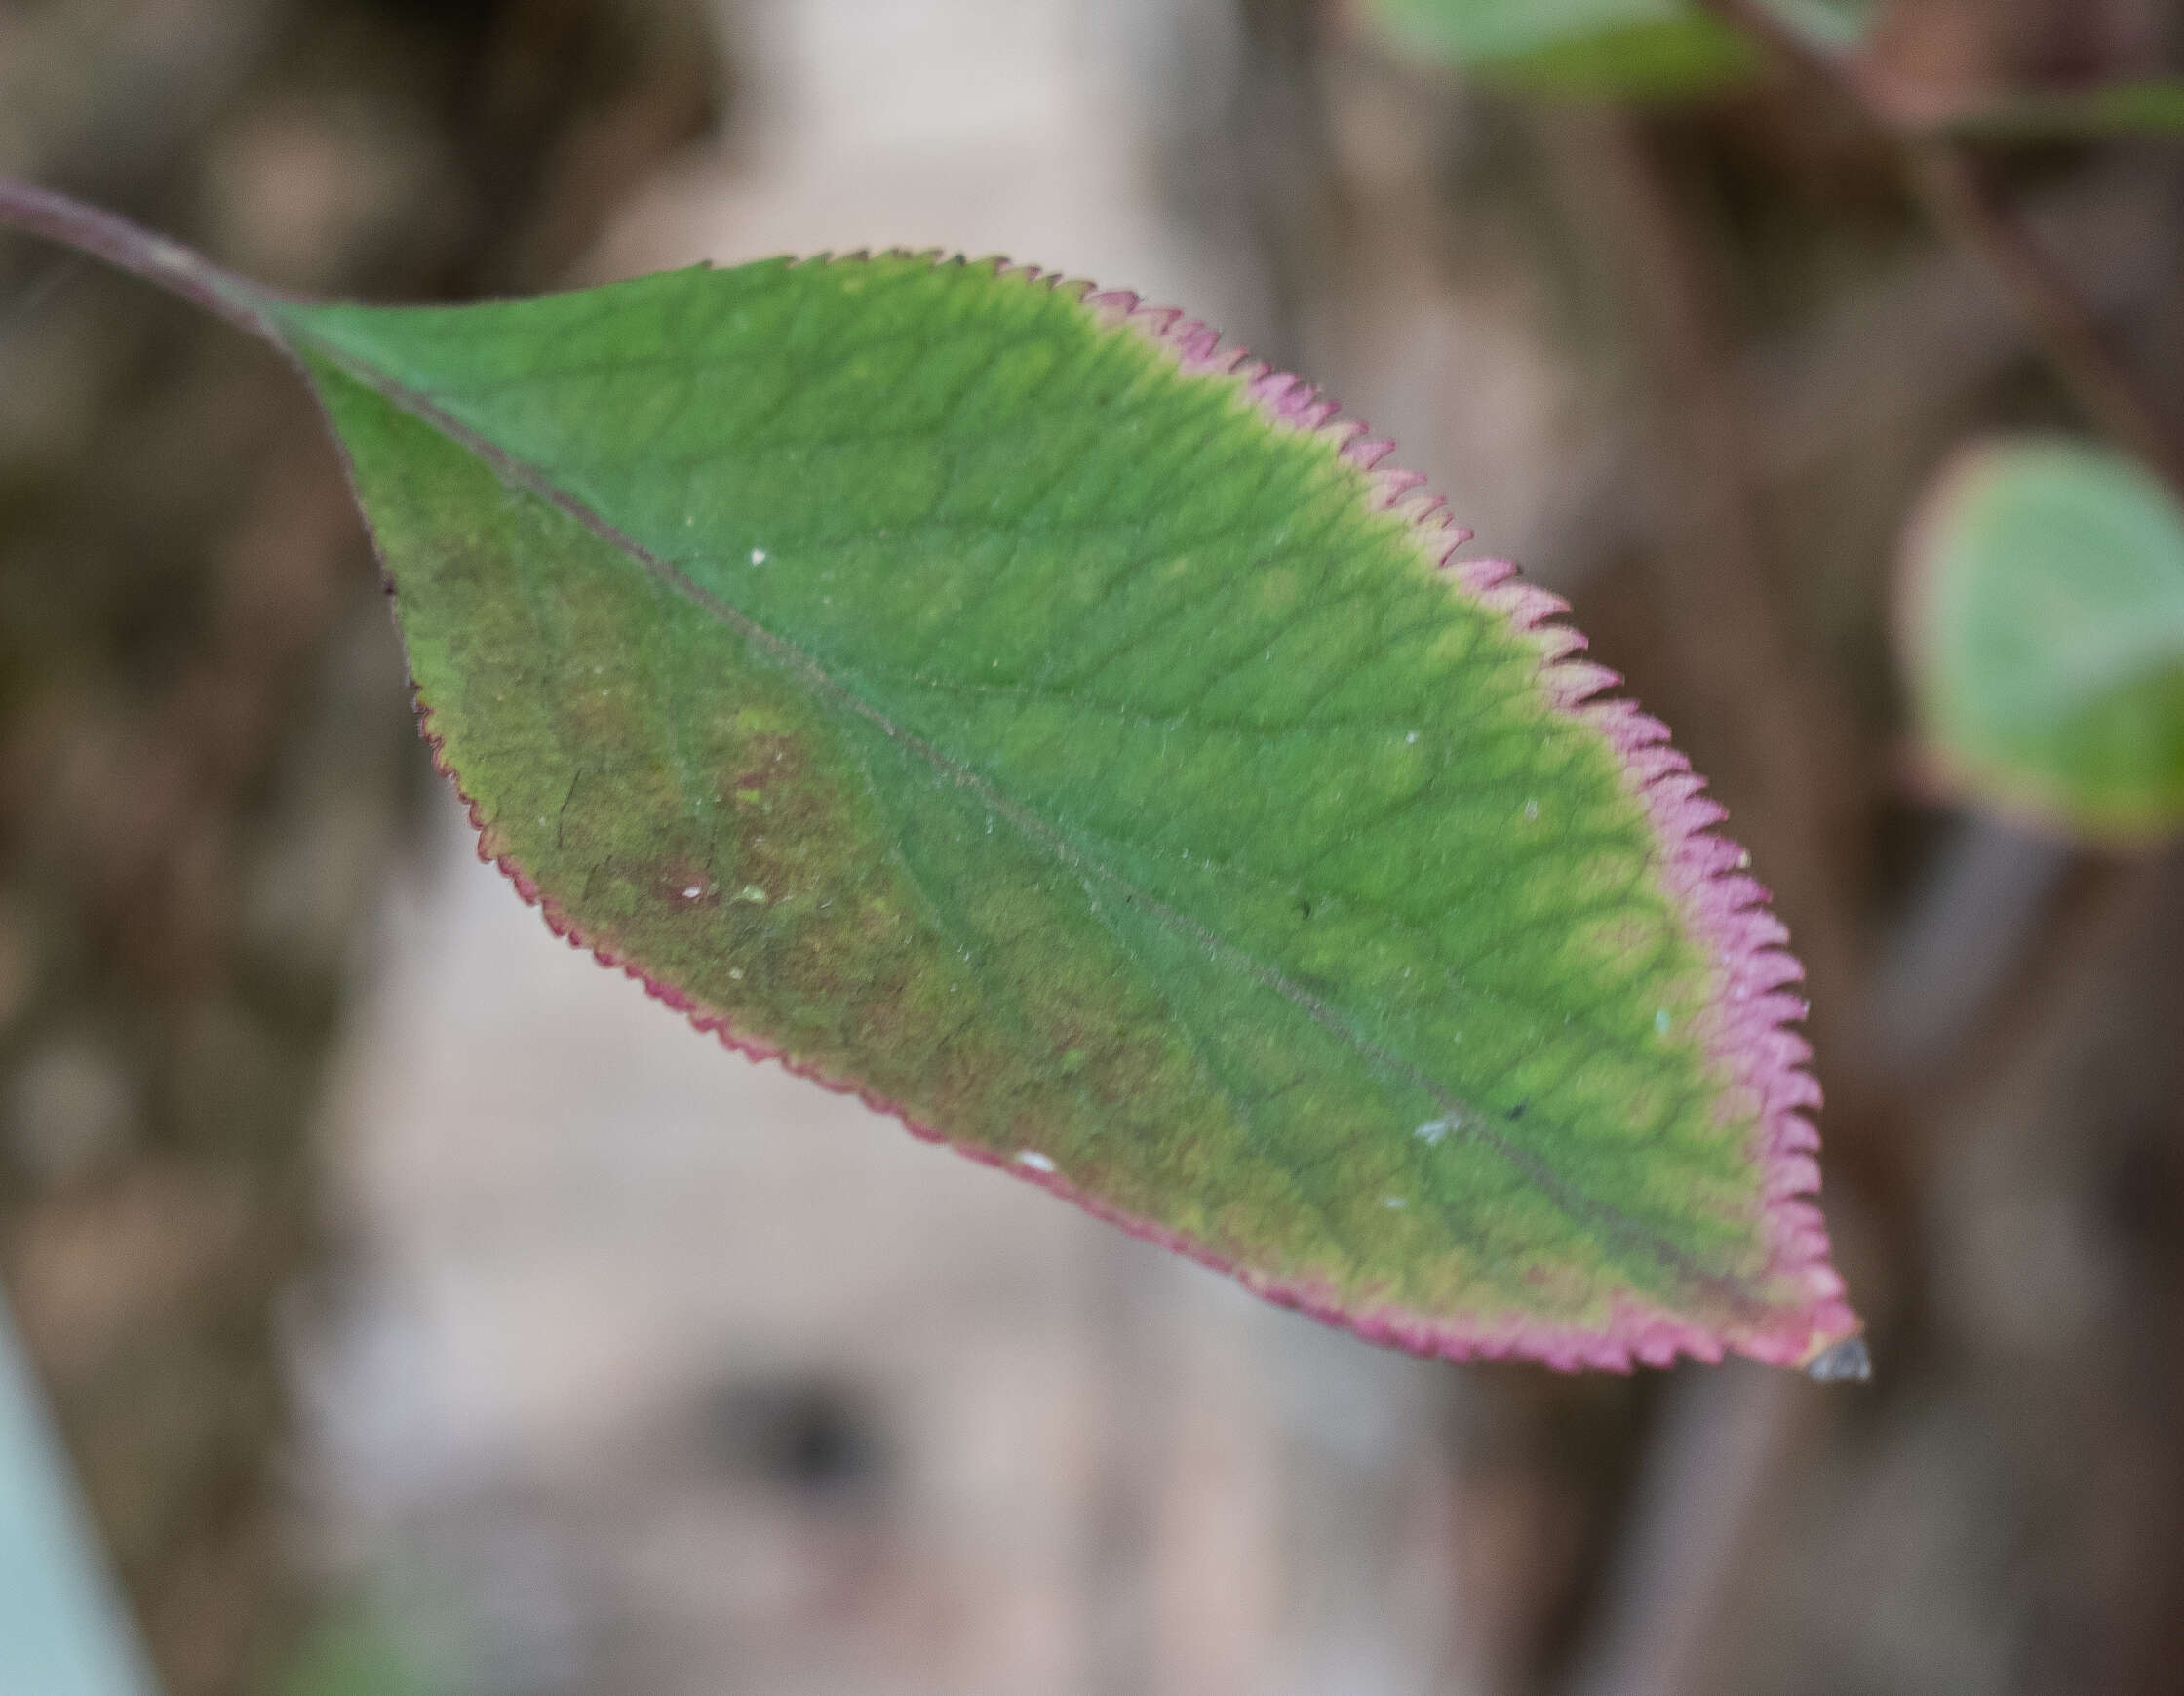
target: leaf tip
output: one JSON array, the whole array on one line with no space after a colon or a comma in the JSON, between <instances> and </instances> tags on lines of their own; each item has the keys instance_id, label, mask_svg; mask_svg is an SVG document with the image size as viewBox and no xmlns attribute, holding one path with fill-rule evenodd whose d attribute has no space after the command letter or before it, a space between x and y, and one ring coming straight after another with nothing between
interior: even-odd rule
<instances>
[{"instance_id":1,"label":"leaf tip","mask_svg":"<svg viewBox=\"0 0 2184 1696\"><path fill-rule=\"evenodd\" d=\"M1825 1347L1809 1361L1804 1368L1807 1376L1819 1383L1852 1382L1865 1383L1873 1376L1870 1353L1862 1335L1852 1334Z\"/></svg>"}]
</instances>

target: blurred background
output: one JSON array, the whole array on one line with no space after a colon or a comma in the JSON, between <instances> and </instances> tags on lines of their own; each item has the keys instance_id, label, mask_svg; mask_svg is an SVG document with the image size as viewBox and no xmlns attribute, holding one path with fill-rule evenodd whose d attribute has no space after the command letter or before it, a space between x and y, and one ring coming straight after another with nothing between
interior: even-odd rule
<instances>
[{"instance_id":1,"label":"blurred background","mask_svg":"<svg viewBox=\"0 0 2184 1696\"><path fill-rule=\"evenodd\" d=\"M411 730L400 656L365 541L306 395L267 352L140 287L16 237L0 241L0 1275L102 1538L170 1694L577 1696L1284 1696L2168 1692L2184 1688L2184 856L2080 847L1938 791L1913 750L1892 624L1906 520L1955 448L1995 426L2095 434L1995 266L1938 228L1914 157L1839 83L1770 59L1663 98L1482 73L1413 0L1374 8L1301 0L0 0L0 169L117 207L271 283L386 301L528 292L692 261L899 244L1011 256L1189 306L1391 433L1480 539L1575 602L1577 622L1713 779L1810 966L1832 1233L1876 1359L1871 1385L1823 1387L1740 1364L1615 1378L1409 1361L1281 1312L780 1072L733 1057L559 942L487 867ZM2184 405L2184 147L2156 138L2014 138L1978 161L2158 413ZM1858 61L1900 113L2164 73L2184 36L2163 0L1896 0Z\"/></svg>"}]
</instances>

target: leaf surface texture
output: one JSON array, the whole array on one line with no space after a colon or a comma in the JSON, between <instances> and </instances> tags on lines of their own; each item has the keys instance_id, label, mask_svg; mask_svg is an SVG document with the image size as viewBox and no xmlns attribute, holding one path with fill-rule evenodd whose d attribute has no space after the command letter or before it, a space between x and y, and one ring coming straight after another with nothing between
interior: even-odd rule
<instances>
[{"instance_id":1,"label":"leaf surface texture","mask_svg":"<svg viewBox=\"0 0 2184 1696\"><path fill-rule=\"evenodd\" d=\"M1552 602L1494 565L1443 563L1459 532L1312 391L1222 350L1202 327L1016 268L894 256L685 271L538 300L456 309L279 308L341 440L393 583L426 728L474 809L483 844L566 930L731 1041L860 1092L921 1129L1237 1275L1259 1291L1413 1349L1614 1365L1733 1349L1799 1364L1855 1330L1812 1206L1811 1104L1781 935L1659 727L1598 691Z\"/></svg>"}]
</instances>

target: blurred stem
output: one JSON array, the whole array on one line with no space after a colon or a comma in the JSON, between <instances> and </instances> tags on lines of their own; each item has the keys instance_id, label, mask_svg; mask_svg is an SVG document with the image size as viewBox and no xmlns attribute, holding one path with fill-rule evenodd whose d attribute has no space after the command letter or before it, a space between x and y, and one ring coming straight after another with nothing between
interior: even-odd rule
<instances>
[{"instance_id":1,"label":"blurred stem","mask_svg":"<svg viewBox=\"0 0 2184 1696\"><path fill-rule=\"evenodd\" d=\"M265 312L277 297L274 293L226 271L193 250L111 213L52 190L0 176L0 230L13 229L50 240L141 278L219 317L259 339L281 346Z\"/></svg>"},{"instance_id":2,"label":"blurred stem","mask_svg":"<svg viewBox=\"0 0 2184 1696\"><path fill-rule=\"evenodd\" d=\"M1781 1372L1737 1361L1714 1369L1679 1373L1646 1453L1624 1546L1609 1576L1598 1617L1568 1686L1572 1696L1683 1696L1700 1685L1711 1641L1782 1461L1820 1411L1815 1399L1829 1394Z\"/></svg>"},{"instance_id":3,"label":"blurred stem","mask_svg":"<svg viewBox=\"0 0 2184 1696\"><path fill-rule=\"evenodd\" d=\"M1834 88L1873 125L1893 138L1902 154L1913 185L1932 221L1960 248L1981 262L2014 303L2057 376L2095 425L2144 460L2184 494L2184 439L2102 339L2095 317L2074 282L1996 190L1976 154L1960 139L1934 133L1907 118L1858 58L1818 44L1784 21L1766 0L1698 0L1699 4Z\"/></svg>"},{"instance_id":4,"label":"blurred stem","mask_svg":"<svg viewBox=\"0 0 2184 1696\"><path fill-rule=\"evenodd\" d=\"M1868 968L1859 921L1870 799L1854 711L1835 677L1801 650L1775 595L1764 503L1750 458L1755 432L1734 375L1719 259L1640 121L1609 108L1574 108L1537 115L1536 130L1565 221L1598 286L1613 297L1645 382L1656 587L1677 678L1695 711L1678 719L1733 812L1733 828L1769 866L1814 985L1823 1046L1853 1055L1859 1045L1848 1010L1861 1005ZM1787 1374L1729 1368L1684 1384L1649 1441L1646 1476L1607 1575L1608 1602L1570 1686L1580 1696L1677 1696L1691 1687L1716 1635L1737 1560L1764 1510L1773 1463L1817 1425L1826 1404ZM1891 1171L1907 1146L1883 1098L1852 1066L1831 1076L1828 1140L1867 1208L1915 1192ZM1909 1221L1880 1220L1892 1241L1908 1235Z\"/></svg>"},{"instance_id":5,"label":"blurred stem","mask_svg":"<svg viewBox=\"0 0 2184 1696\"><path fill-rule=\"evenodd\" d=\"M2184 493L2184 449L2171 426L2103 342L2091 311L2069 277L1997 193L1980 162L1960 142L1944 139L1906 141L1914 180L1931 216L1962 247L1978 255L2010 295L2057 375L2095 423L2146 461L2180 493Z\"/></svg>"}]
</instances>

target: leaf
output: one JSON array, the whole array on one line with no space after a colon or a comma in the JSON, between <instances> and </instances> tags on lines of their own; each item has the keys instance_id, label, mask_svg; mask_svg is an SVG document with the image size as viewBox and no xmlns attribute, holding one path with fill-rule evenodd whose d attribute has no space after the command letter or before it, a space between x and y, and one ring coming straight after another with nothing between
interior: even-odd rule
<instances>
[{"instance_id":1,"label":"leaf","mask_svg":"<svg viewBox=\"0 0 2184 1696\"><path fill-rule=\"evenodd\" d=\"M1292 1306L1411 1350L1623 1367L1732 1349L1832 1378L1864 1375L1865 1354L1808 1192L1818 1185L1795 960L1697 777L1555 618L1567 609L1495 562L1453 563L1463 534L1330 403L1172 313L1022 269L915 256L674 273L580 294L456 310L316 306L272 295L109 213L0 177L0 221L104 258L285 347L318 388L393 582L424 729L470 804L481 845L559 929L736 1046L773 1056Z\"/></svg>"},{"instance_id":2,"label":"leaf","mask_svg":"<svg viewBox=\"0 0 2184 1696\"><path fill-rule=\"evenodd\" d=\"M1971 794L2006 810L2053 823L2094 838L2126 841L2168 833L2184 823L2184 513L2156 477L2113 452L2064 440L2035 438L1985 444L1963 454L1933 486L1910 531L1904 563L1902 639L1918 729L1939 770Z\"/></svg>"},{"instance_id":3,"label":"leaf","mask_svg":"<svg viewBox=\"0 0 2184 1696\"><path fill-rule=\"evenodd\" d=\"M2035 141L2130 135L2172 135L2184 133L2184 78L2163 77L2066 90L2030 90L2000 96L1951 114L1938 126L1969 136L1997 140Z\"/></svg>"},{"instance_id":4,"label":"leaf","mask_svg":"<svg viewBox=\"0 0 2184 1696\"><path fill-rule=\"evenodd\" d=\"M1758 5L1810 46L1828 53L1846 53L1860 47L1872 33L1880 13L1879 0L1757 0Z\"/></svg>"},{"instance_id":5,"label":"leaf","mask_svg":"<svg viewBox=\"0 0 2184 1696\"><path fill-rule=\"evenodd\" d=\"M1618 1366L1723 1350L1802 1364L1855 1331L1814 1206L1813 1104L1783 932L1660 725L1597 693L1614 676L1577 660L1561 604L1493 563L1446 564L1462 533L1330 404L1172 314L1017 268L904 256L678 272L545 299L446 310L264 304L318 385L393 582L425 729L470 802L487 854L566 932L733 1045L861 1093L920 1130L1236 1276L1260 1293L1409 1349Z\"/></svg>"},{"instance_id":6,"label":"leaf","mask_svg":"<svg viewBox=\"0 0 2184 1696\"><path fill-rule=\"evenodd\" d=\"M1390 39L1414 54L1492 81L1539 94L1668 99L1735 85L1758 69L1759 56L1744 38L1688 0L1372 0L1372 11ZM1828 5L1831 0L1802 0L1803 6Z\"/></svg>"}]
</instances>

